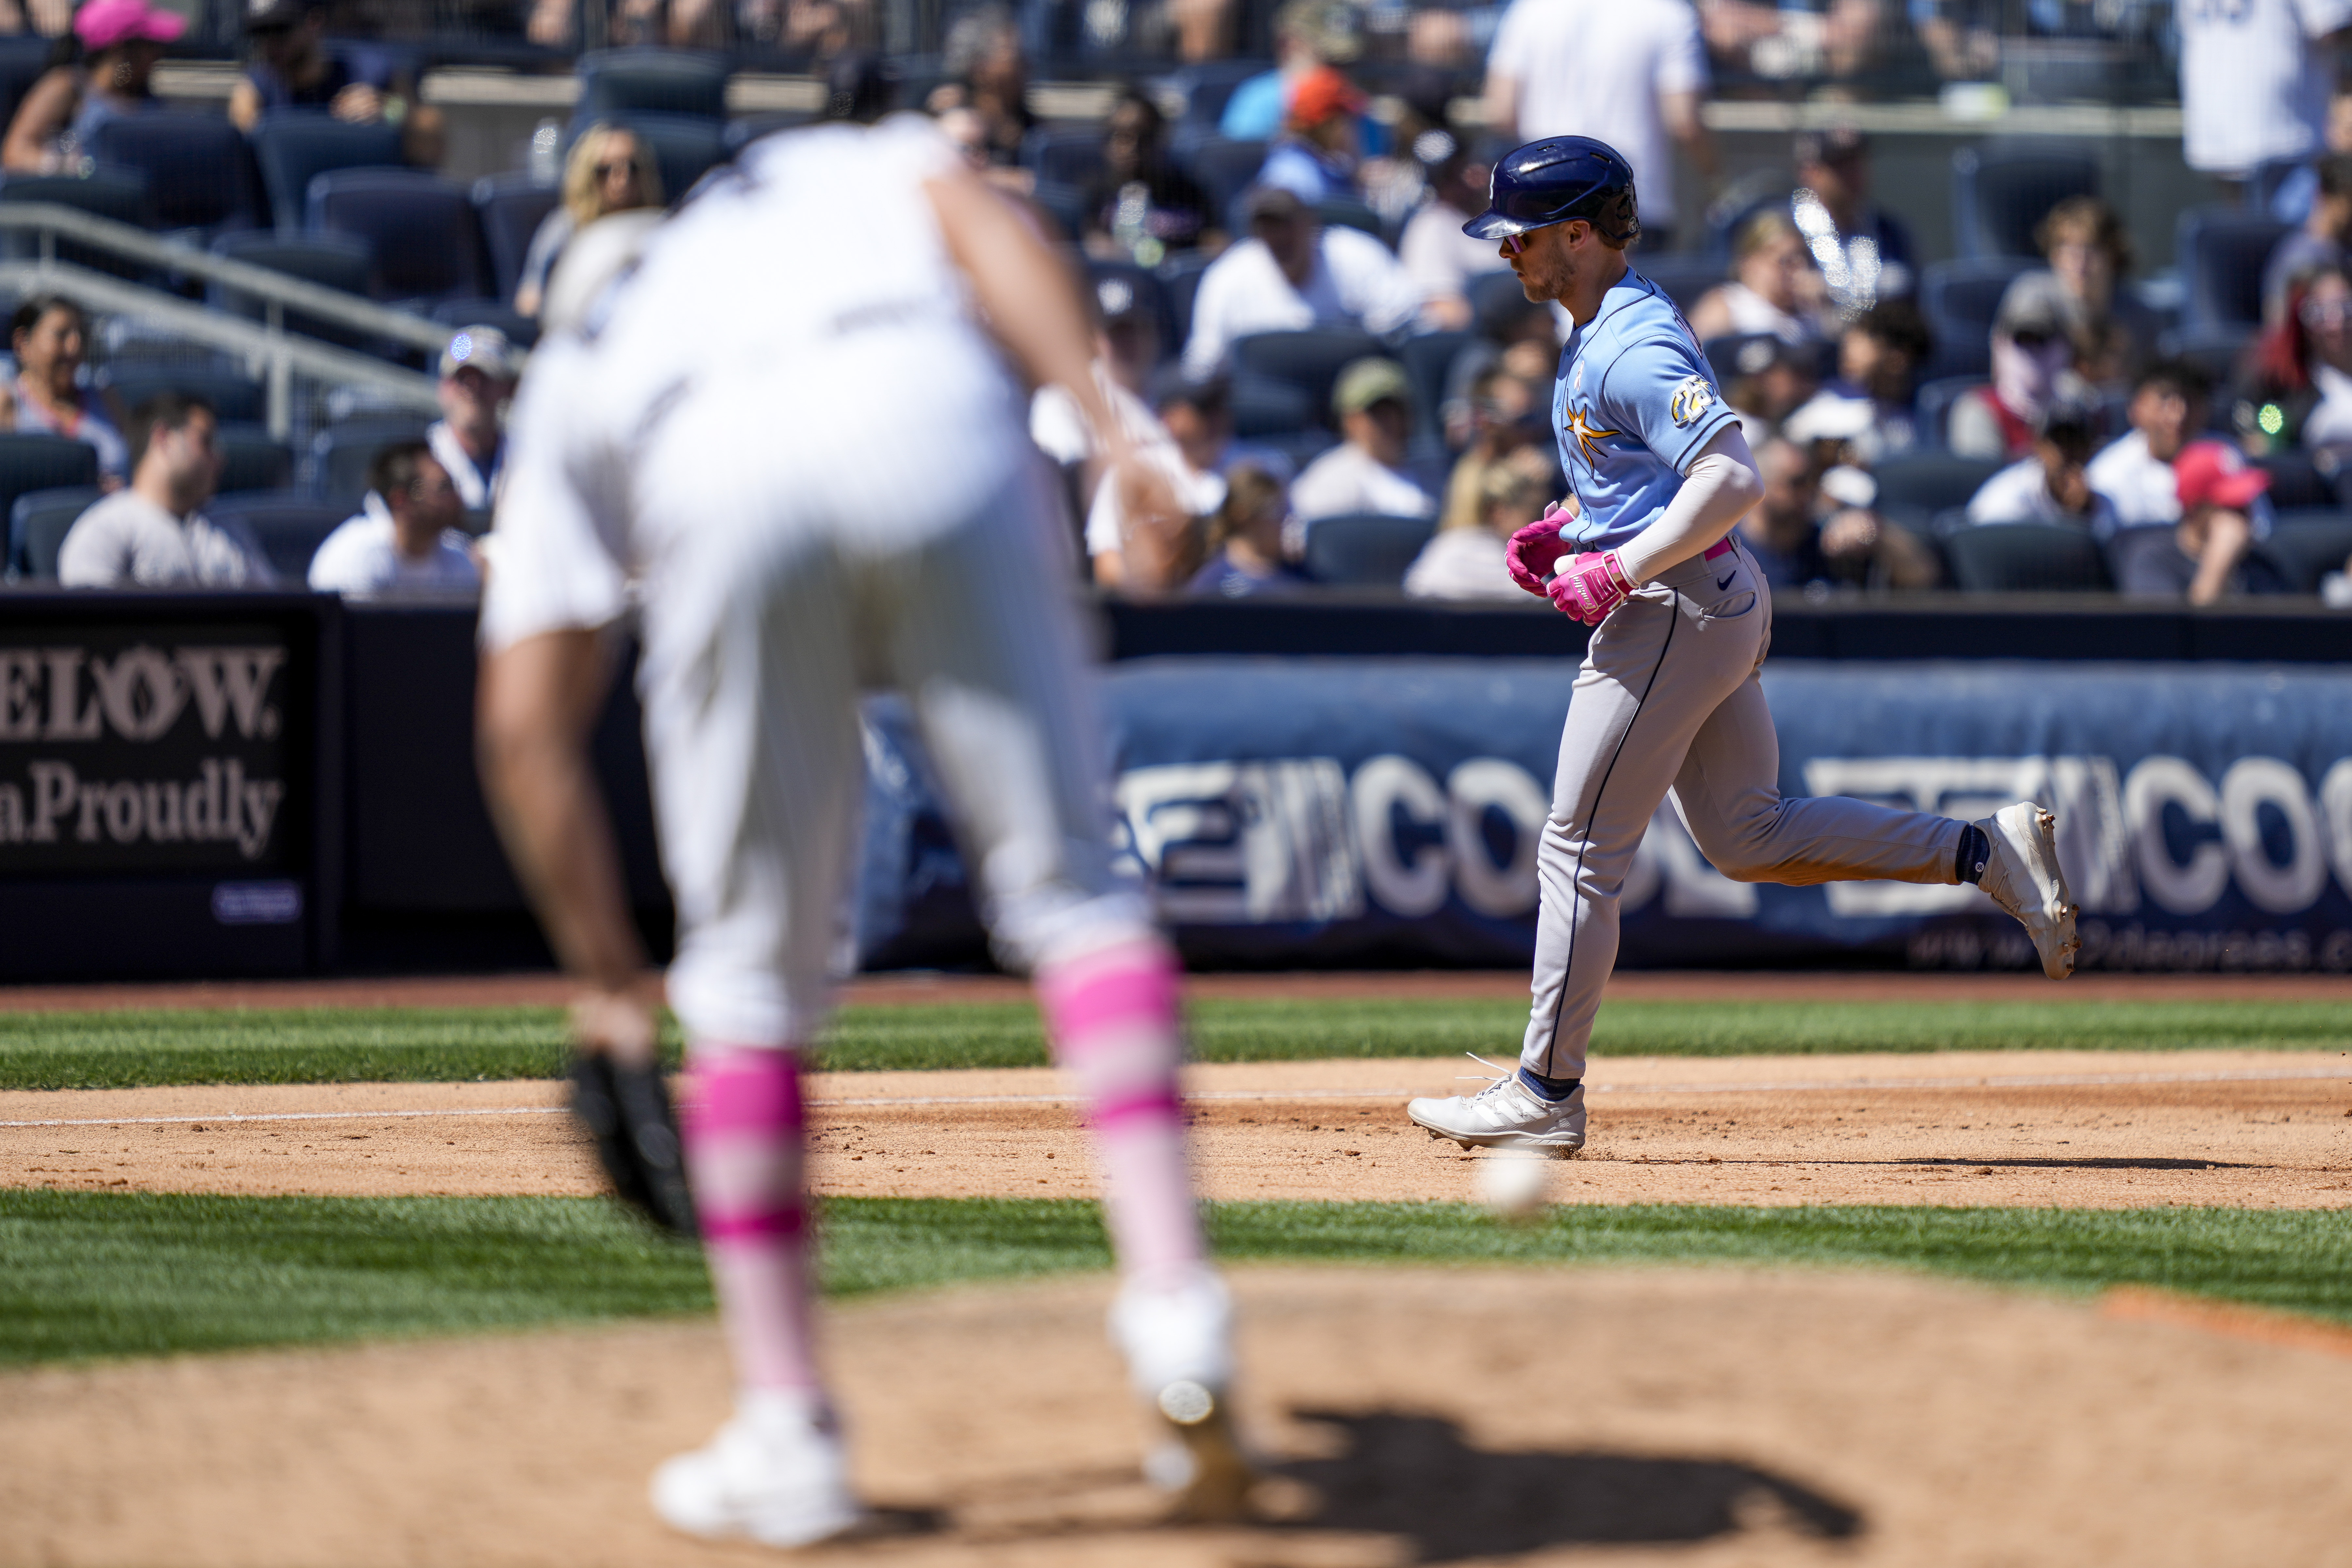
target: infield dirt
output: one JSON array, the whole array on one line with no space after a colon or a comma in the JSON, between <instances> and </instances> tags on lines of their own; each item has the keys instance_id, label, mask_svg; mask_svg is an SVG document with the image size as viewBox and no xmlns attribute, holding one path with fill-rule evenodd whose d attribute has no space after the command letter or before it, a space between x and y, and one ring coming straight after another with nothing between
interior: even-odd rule
<instances>
[{"instance_id":1,"label":"infield dirt","mask_svg":"<svg viewBox=\"0 0 2352 1568\"><path fill-rule=\"evenodd\" d=\"M1628 1058L1596 1062L1590 1081L1594 1130L1585 1155L1553 1170L1552 1197L1563 1203L1893 1204L2132 1207L2166 1204L2311 1208L2352 1206L2352 1052L2221 1051ZM536 1080L504 1083L212 1087L0 1093L0 1184L65 1188L344 1195L583 1194L599 1190L595 1169L561 1107L562 1086ZM1407 1096L1471 1089L1483 1069L1460 1058L1210 1065L1189 1068L1197 1163L1207 1194L1223 1199L1469 1200L1481 1158L1428 1139L1401 1111ZM815 1075L812 1176L820 1194L889 1196L1087 1196L1096 1191L1073 1100L1050 1069Z\"/></svg>"},{"instance_id":2,"label":"infield dirt","mask_svg":"<svg viewBox=\"0 0 2352 1568\"><path fill-rule=\"evenodd\" d=\"M968 1289L853 1304L833 1315L828 1341L862 1485L874 1502L909 1511L913 1534L788 1560L894 1567L950 1563L1352 1568L1419 1563L1955 1565L2340 1563L2351 1557L2352 1358L2229 1339L2063 1303L1881 1273L1295 1268L1238 1270L1244 1429L1274 1462L1284 1523L1246 1529L1150 1531L1155 1498L1134 1479L1143 1435L1101 1331L1106 1279ZM662 1457L704 1441L725 1413L727 1371L715 1326L654 1324L486 1339L207 1357L0 1374L0 1564L290 1565L769 1563L787 1558L667 1534L645 1504L645 1478Z\"/></svg>"}]
</instances>

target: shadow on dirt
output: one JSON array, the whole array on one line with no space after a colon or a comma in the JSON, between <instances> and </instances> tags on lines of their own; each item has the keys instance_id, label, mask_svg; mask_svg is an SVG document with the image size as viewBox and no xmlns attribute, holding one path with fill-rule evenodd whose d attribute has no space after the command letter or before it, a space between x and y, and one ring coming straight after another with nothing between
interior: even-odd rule
<instances>
[{"instance_id":1,"label":"shadow on dirt","mask_svg":"<svg viewBox=\"0 0 2352 1568\"><path fill-rule=\"evenodd\" d=\"M1313 1489L1320 1504L1286 1524L1291 1529L1377 1532L1404 1537L1418 1549L1411 1562L1433 1564L1517 1554L1554 1546L1590 1543L1689 1543L1751 1529L1773 1529L1829 1541L1858 1537L1864 1526L1858 1511L1792 1481L1742 1463L1710 1459L1647 1458L1590 1450L1485 1450L1469 1447L1454 1423L1436 1416L1379 1412L1346 1413L1301 1410L1296 1418L1340 1428L1347 1447L1333 1458L1277 1463L1274 1472Z\"/></svg>"}]
</instances>

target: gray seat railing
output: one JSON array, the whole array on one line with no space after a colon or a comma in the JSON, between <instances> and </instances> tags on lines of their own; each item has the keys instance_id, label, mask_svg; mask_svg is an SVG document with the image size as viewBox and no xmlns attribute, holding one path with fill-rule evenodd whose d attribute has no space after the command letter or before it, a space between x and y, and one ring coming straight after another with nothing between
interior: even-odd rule
<instances>
[{"instance_id":1,"label":"gray seat railing","mask_svg":"<svg viewBox=\"0 0 2352 1568\"><path fill-rule=\"evenodd\" d=\"M0 231L28 231L39 237L37 258L0 262L0 286L23 293L55 292L98 311L143 317L193 341L244 357L267 372L269 429L274 437L286 440L292 427L292 377L298 374L327 383L364 386L425 412L436 408L434 378L357 352L286 331L288 310L436 355L447 345L455 328L264 268L166 242L144 230L55 204L0 204ZM56 258L58 240L95 248L144 267L207 279L254 296L264 305L264 320L254 321Z\"/></svg>"}]
</instances>

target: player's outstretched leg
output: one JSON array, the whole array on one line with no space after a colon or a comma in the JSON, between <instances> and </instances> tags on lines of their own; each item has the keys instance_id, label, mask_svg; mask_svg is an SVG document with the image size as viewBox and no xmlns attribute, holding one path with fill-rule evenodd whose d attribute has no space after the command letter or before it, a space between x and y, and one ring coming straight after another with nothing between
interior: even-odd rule
<instances>
[{"instance_id":1,"label":"player's outstretched leg","mask_svg":"<svg viewBox=\"0 0 2352 1568\"><path fill-rule=\"evenodd\" d=\"M804 1119L795 1050L696 1047L681 1125L709 1264L740 1383L735 1416L708 1447L665 1462L652 1479L652 1504L671 1526L706 1538L745 1538L779 1548L805 1545L854 1532L865 1517L849 1486L846 1456L834 1412L819 1380L813 1349L811 1285L803 1169Z\"/></svg>"},{"instance_id":2,"label":"player's outstretched leg","mask_svg":"<svg viewBox=\"0 0 2352 1568\"><path fill-rule=\"evenodd\" d=\"M2076 928L2077 908L2065 879L2055 845L2055 817L2049 810L2030 801L2013 805L1972 825L1981 838L1982 856L1972 877L1999 907L2025 924L2048 977L2061 980L2072 974L2080 942Z\"/></svg>"},{"instance_id":3,"label":"player's outstretched leg","mask_svg":"<svg viewBox=\"0 0 2352 1568\"><path fill-rule=\"evenodd\" d=\"M1228 1403L1234 1371L1230 1297L1206 1260L1186 1152L1178 1070L1181 1054L1177 962L1162 939L1140 929L1039 966L1035 984L1056 1058L1083 1089L1103 1184L1106 1216L1124 1280L1110 1316L1110 1335L1126 1358L1134 1388L1169 1437L1146 1461L1150 1479L1176 1494L1175 1519L1209 1522L1238 1519L1245 1510L1254 1474L1234 1436Z\"/></svg>"}]
</instances>

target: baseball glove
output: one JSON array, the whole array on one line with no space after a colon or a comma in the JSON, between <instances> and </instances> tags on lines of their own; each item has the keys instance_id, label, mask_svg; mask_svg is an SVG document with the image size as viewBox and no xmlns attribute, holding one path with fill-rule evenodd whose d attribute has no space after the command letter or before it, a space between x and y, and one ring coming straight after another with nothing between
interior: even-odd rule
<instances>
[{"instance_id":1,"label":"baseball glove","mask_svg":"<svg viewBox=\"0 0 2352 1568\"><path fill-rule=\"evenodd\" d=\"M601 1162L618 1195L664 1230L689 1239L698 1234L676 1120L658 1064L634 1067L619 1064L604 1052L575 1052L572 1065L574 1112L593 1135Z\"/></svg>"}]
</instances>

